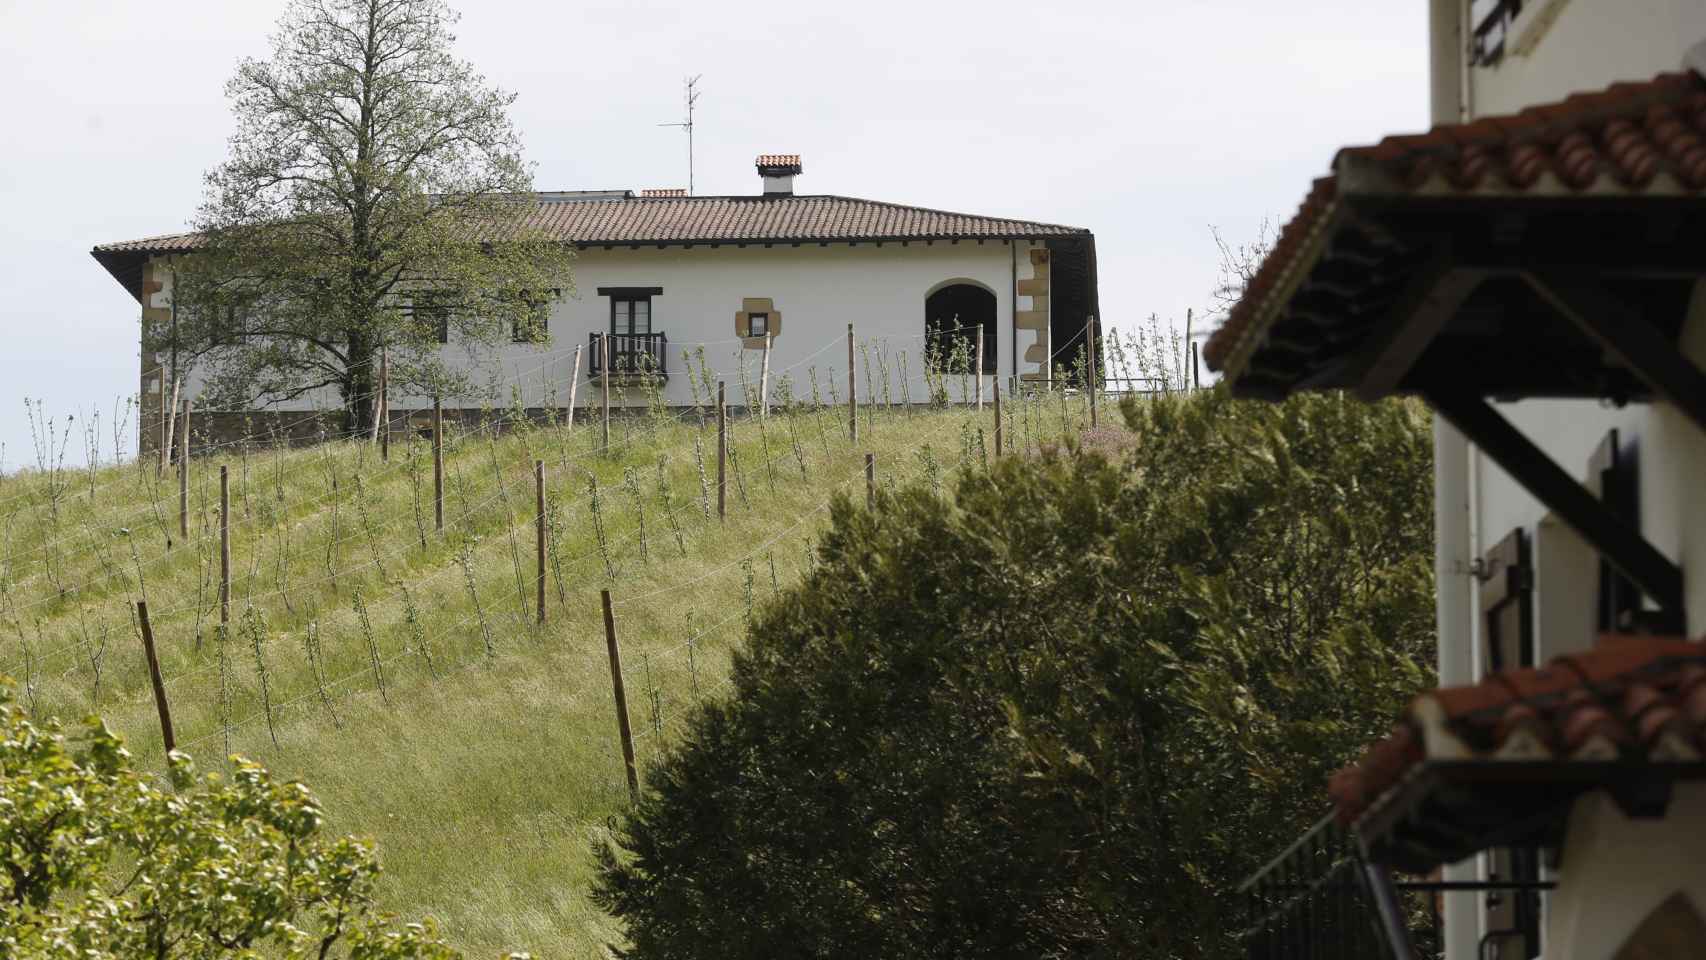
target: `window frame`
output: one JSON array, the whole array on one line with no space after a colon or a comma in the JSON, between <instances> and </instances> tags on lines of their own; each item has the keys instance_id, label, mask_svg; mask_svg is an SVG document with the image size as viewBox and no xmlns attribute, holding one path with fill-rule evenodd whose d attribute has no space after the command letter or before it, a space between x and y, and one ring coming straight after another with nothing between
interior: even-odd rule
<instances>
[{"instance_id":1,"label":"window frame","mask_svg":"<svg viewBox=\"0 0 1706 960\"><path fill-rule=\"evenodd\" d=\"M747 314L748 326L748 336L754 338L767 338L770 334L769 312L751 312ZM758 328L762 323L762 329Z\"/></svg>"},{"instance_id":2,"label":"window frame","mask_svg":"<svg viewBox=\"0 0 1706 960\"><path fill-rule=\"evenodd\" d=\"M432 332L438 345L447 345L449 341L450 318L455 306L450 300L450 291L438 289L423 289L409 292L409 315L412 323L421 324L423 315L434 319Z\"/></svg>"},{"instance_id":3,"label":"window frame","mask_svg":"<svg viewBox=\"0 0 1706 960\"><path fill-rule=\"evenodd\" d=\"M560 289L554 288L546 292L545 298L534 300L529 291L523 291L520 296L528 302L530 310L528 319L524 321L518 318L511 321L511 344L531 344L548 342L549 336L549 317L551 305L562 295ZM524 335L524 322L544 335L537 339Z\"/></svg>"},{"instance_id":4,"label":"window frame","mask_svg":"<svg viewBox=\"0 0 1706 960\"><path fill-rule=\"evenodd\" d=\"M650 336L658 333L652 299L663 294L663 287L598 287L596 293L609 299L607 329L610 336ZM632 332L632 310L629 314L629 322L630 330L626 332L618 331L616 326L617 314L617 303L622 302L633 303L642 301L646 302L647 328L645 334Z\"/></svg>"}]
</instances>

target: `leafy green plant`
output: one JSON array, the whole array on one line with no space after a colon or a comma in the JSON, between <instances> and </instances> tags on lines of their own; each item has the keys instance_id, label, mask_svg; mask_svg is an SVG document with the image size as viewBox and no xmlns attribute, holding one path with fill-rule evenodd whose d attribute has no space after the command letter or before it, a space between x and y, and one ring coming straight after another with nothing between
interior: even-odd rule
<instances>
[{"instance_id":1,"label":"leafy green plant","mask_svg":"<svg viewBox=\"0 0 1706 960\"><path fill-rule=\"evenodd\" d=\"M169 761L170 790L134 769L124 744L97 720L90 720L72 739L52 726L38 728L25 717L6 689L0 689L0 804L8 812L0 826L0 954L24 959L74 956L212 960L264 956L361 960L449 959L459 956L438 937L433 922L399 925L373 909L379 866L366 842L323 834L324 814L311 792L298 783L275 781L256 763L239 759L229 780L216 775L198 777L187 754L173 752Z\"/></svg>"},{"instance_id":2,"label":"leafy green plant","mask_svg":"<svg viewBox=\"0 0 1706 960\"><path fill-rule=\"evenodd\" d=\"M317 620L310 620L304 628L303 637L304 652L312 674L319 700L336 729L342 729L342 723L329 694L324 663L324 656L319 637L319 624Z\"/></svg>"},{"instance_id":3,"label":"leafy green plant","mask_svg":"<svg viewBox=\"0 0 1706 960\"><path fill-rule=\"evenodd\" d=\"M270 688L271 678L264 652L267 633L264 619L258 608L251 604L246 606L242 615L240 626L247 637L254 660L257 679L261 696L263 709L269 736L275 748L279 746L274 718Z\"/></svg>"},{"instance_id":4,"label":"leafy green plant","mask_svg":"<svg viewBox=\"0 0 1706 960\"><path fill-rule=\"evenodd\" d=\"M355 613L376 685L382 701L389 703L386 681L378 642L361 589L357 587L352 592L352 607Z\"/></svg>"}]
</instances>

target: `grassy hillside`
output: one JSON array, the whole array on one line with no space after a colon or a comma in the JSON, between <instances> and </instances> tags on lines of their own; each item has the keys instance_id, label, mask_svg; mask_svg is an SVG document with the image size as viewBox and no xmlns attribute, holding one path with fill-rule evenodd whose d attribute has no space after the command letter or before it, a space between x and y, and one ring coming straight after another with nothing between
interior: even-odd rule
<instances>
[{"instance_id":1,"label":"grassy hillside","mask_svg":"<svg viewBox=\"0 0 1706 960\"><path fill-rule=\"evenodd\" d=\"M345 441L305 450L228 446L192 463L188 542L177 536L177 480L143 463L0 479L0 666L36 718L102 713L146 766L160 764L161 741L132 602L147 599L179 744L208 769L232 751L258 758L281 775L305 779L323 799L335 829L374 837L387 870L384 905L401 913L437 915L454 942L480 957L511 948L551 957L591 957L620 932L586 900L590 841L626 800L598 591L612 589L640 765L670 741L697 698L718 696L750 603L763 603L812 564L811 543L837 490L862 497L865 452L875 453L880 485L976 465L993 423L988 411L868 411L856 446L846 439L845 409L793 410L735 423L726 522L715 519L716 430L688 411L619 421L605 450L597 426L465 430L447 438L445 531L434 531L430 443L396 442L386 464L371 445ZM1084 410L1056 402L1007 405L1007 437L1031 446L1083 421ZM534 460L544 460L551 523L546 625L534 623ZM218 467L229 469L232 587L230 631L218 630Z\"/></svg>"}]
</instances>

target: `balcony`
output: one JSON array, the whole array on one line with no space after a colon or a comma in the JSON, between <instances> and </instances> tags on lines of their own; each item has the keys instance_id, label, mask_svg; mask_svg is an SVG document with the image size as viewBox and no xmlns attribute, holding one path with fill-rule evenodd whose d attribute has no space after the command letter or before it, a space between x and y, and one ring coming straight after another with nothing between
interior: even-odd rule
<instances>
[{"instance_id":1,"label":"balcony","mask_svg":"<svg viewBox=\"0 0 1706 960\"><path fill-rule=\"evenodd\" d=\"M667 378L668 351L666 334L660 333L638 334L603 334L595 332L589 336L591 361L589 368L592 377L609 376L613 379ZM601 346L608 344L608 364Z\"/></svg>"},{"instance_id":2,"label":"balcony","mask_svg":"<svg viewBox=\"0 0 1706 960\"><path fill-rule=\"evenodd\" d=\"M1415 960L1441 957L1444 947L1439 895L1447 891L1486 892L1490 904L1517 894L1531 896L1553 887L1551 882L1525 881L1449 882L1431 878L1396 878L1388 866L1366 861L1357 840L1330 814L1238 888L1245 899L1245 928L1242 933L1248 960ZM1494 930L1480 943L1480 955L1488 960L1532 956L1513 930Z\"/></svg>"}]
</instances>

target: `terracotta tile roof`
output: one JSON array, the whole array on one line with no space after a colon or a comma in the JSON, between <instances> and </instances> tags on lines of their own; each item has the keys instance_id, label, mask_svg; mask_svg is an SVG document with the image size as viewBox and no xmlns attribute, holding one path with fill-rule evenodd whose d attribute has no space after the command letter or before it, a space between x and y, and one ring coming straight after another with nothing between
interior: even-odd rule
<instances>
[{"instance_id":1,"label":"terracotta tile roof","mask_svg":"<svg viewBox=\"0 0 1706 960\"><path fill-rule=\"evenodd\" d=\"M667 197L683 197L687 196L687 192L685 188L649 188L640 190L640 196L644 198Z\"/></svg>"},{"instance_id":2,"label":"terracotta tile roof","mask_svg":"<svg viewBox=\"0 0 1706 960\"><path fill-rule=\"evenodd\" d=\"M774 167L802 167L801 155L795 154L764 154L757 157L756 164L759 168Z\"/></svg>"},{"instance_id":3,"label":"terracotta tile roof","mask_svg":"<svg viewBox=\"0 0 1706 960\"><path fill-rule=\"evenodd\" d=\"M194 250L199 244L200 235L192 232L164 235L98 245L93 248L96 253L108 252L113 253L160 253L183 252Z\"/></svg>"},{"instance_id":4,"label":"terracotta tile roof","mask_svg":"<svg viewBox=\"0 0 1706 960\"><path fill-rule=\"evenodd\" d=\"M1376 145L1343 148L1335 155L1331 176L1317 180L1221 326L1205 345L1204 356L1211 369L1237 374L1244 361L1260 346L1269 325L1311 268L1347 197L1377 197L1698 196L1706 192L1706 80L1694 72L1663 74L1649 81L1616 84L1600 92L1577 94L1557 103L1533 107L1514 115L1437 126L1425 134L1388 137Z\"/></svg>"},{"instance_id":5,"label":"terracotta tile roof","mask_svg":"<svg viewBox=\"0 0 1706 960\"><path fill-rule=\"evenodd\" d=\"M524 217L524 222L566 242L585 245L674 243L1033 238L1087 234L1085 228L944 211L839 196L804 195L779 197L741 196L664 196L543 199ZM195 249L199 235L185 233L98 245L94 254L179 252Z\"/></svg>"},{"instance_id":6,"label":"terracotta tile roof","mask_svg":"<svg viewBox=\"0 0 1706 960\"><path fill-rule=\"evenodd\" d=\"M1656 637L1612 636L1590 652L1558 657L1546 667L1502 671L1475 685L1439 689L1417 696L1393 731L1333 777L1328 788L1341 823L1352 824L1374 809L1416 768L1430 761L1558 761L1590 764L1616 761L1661 764L1699 762L1706 754L1706 642Z\"/></svg>"}]
</instances>

